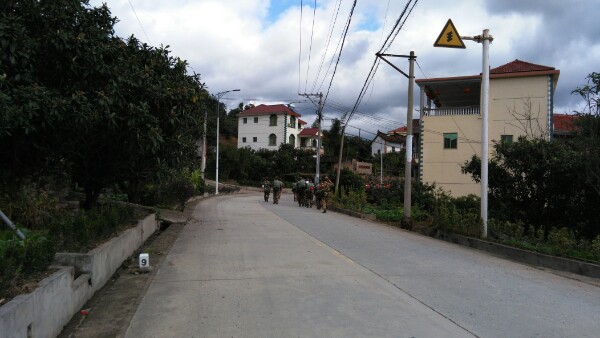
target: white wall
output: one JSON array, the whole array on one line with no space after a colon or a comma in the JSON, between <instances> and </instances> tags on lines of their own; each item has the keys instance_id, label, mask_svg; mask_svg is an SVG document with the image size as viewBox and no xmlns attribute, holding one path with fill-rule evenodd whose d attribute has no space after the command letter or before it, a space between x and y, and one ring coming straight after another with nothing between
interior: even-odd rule
<instances>
[{"instance_id":1,"label":"white wall","mask_svg":"<svg viewBox=\"0 0 600 338\"><path fill-rule=\"evenodd\" d=\"M296 118L296 124L295 128L289 127L289 122L290 116L286 116L282 114L278 114L277 122L277 126L270 126L270 115L258 116L242 116L238 118L238 148L249 147L256 150L260 149L277 150L282 143L288 143L290 134L295 136L295 142L294 147L299 147L300 142L298 135L300 131L298 128L298 118ZM275 134L277 138L276 146L269 146L269 135ZM255 117L258 117L258 123L254 122ZM256 142L252 141L254 137L258 138ZM243 123L245 117L247 120L247 124ZM247 142L243 142L245 137ZM288 125L286 129L285 125Z\"/></svg>"}]
</instances>

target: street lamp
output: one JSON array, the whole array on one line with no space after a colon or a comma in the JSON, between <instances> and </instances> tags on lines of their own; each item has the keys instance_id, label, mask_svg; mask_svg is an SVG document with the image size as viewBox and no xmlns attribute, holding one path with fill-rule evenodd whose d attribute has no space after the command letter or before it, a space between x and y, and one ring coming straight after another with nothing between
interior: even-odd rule
<instances>
[{"instance_id":1,"label":"street lamp","mask_svg":"<svg viewBox=\"0 0 600 338\"><path fill-rule=\"evenodd\" d=\"M217 99L217 106L216 110L217 114L217 132L216 139L217 137L216 144L216 175L215 179L216 183L215 191L215 195L219 195L219 153L220 133L220 129L219 125L220 117L220 109L219 111L220 101L221 97L228 93L240 91L240 89L233 89L235 90L230 90L217 93L215 96Z\"/></svg>"}]
</instances>

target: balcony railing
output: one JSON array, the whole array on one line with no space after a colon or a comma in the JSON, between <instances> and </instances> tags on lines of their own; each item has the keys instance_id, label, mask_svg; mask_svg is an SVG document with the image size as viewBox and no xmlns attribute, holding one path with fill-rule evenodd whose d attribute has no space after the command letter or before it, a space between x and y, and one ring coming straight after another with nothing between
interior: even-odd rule
<instances>
[{"instance_id":1,"label":"balcony railing","mask_svg":"<svg viewBox=\"0 0 600 338\"><path fill-rule=\"evenodd\" d=\"M436 108L432 109L426 108L424 110L424 116L438 116L461 115L480 115L480 106L465 106L463 107L448 107Z\"/></svg>"}]
</instances>

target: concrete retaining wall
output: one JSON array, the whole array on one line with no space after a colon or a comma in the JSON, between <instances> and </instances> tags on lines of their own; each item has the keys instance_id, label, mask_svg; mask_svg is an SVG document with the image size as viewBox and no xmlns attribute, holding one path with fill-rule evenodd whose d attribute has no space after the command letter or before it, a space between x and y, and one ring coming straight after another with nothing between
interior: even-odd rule
<instances>
[{"instance_id":1,"label":"concrete retaining wall","mask_svg":"<svg viewBox=\"0 0 600 338\"><path fill-rule=\"evenodd\" d=\"M134 253L158 228L156 214L152 214L138 222L136 226L123 232L120 236L116 237L85 254L61 253L56 254L55 261L57 265L61 265L55 273L41 281L34 292L16 297L8 303L0 307L0 337L4 338L41 337L56 337L73 316L109 279L120 266L122 262Z\"/></svg>"}]
</instances>

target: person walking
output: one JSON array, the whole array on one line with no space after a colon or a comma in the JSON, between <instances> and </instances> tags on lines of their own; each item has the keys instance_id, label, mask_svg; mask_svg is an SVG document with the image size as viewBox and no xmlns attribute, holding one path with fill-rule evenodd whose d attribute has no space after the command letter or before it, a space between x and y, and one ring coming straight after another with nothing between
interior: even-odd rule
<instances>
[{"instance_id":1,"label":"person walking","mask_svg":"<svg viewBox=\"0 0 600 338\"><path fill-rule=\"evenodd\" d=\"M305 206L304 205L305 199L306 183L305 179L303 177L299 177L301 178L296 182L296 189L297 199L299 207Z\"/></svg>"},{"instance_id":2,"label":"person walking","mask_svg":"<svg viewBox=\"0 0 600 338\"><path fill-rule=\"evenodd\" d=\"M283 183L278 176L276 176L272 184L274 198L273 196L273 204L278 204L284 184Z\"/></svg>"},{"instance_id":3,"label":"person walking","mask_svg":"<svg viewBox=\"0 0 600 338\"><path fill-rule=\"evenodd\" d=\"M305 203L306 207L311 208L312 208L313 202L313 196L315 188L315 186L313 182L312 183L312 179L308 178L306 185L305 196Z\"/></svg>"},{"instance_id":4,"label":"person walking","mask_svg":"<svg viewBox=\"0 0 600 338\"><path fill-rule=\"evenodd\" d=\"M267 203L271 192L271 182L267 179L269 178L265 177L263 182L262 186L264 193L264 201Z\"/></svg>"},{"instance_id":5,"label":"person walking","mask_svg":"<svg viewBox=\"0 0 600 338\"><path fill-rule=\"evenodd\" d=\"M323 209L323 213L326 213L327 211L328 195L333 185L332 181L327 177L329 176L324 176L323 180L319 183L319 189L321 192L321 206Z\"/></svg>"}]
</instances>

